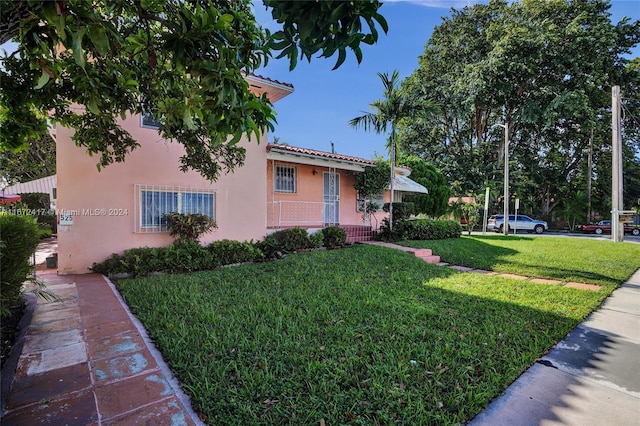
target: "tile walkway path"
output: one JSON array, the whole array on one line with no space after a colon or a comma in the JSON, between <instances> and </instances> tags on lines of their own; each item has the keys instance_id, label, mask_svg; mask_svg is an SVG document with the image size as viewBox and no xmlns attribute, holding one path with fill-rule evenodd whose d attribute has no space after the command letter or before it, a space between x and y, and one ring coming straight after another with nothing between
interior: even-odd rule
<instances>
[{"instance_id":1,"label":"tile walkway path","mask_svg":"<svg viewBox=\"0 0 640 426\"><path fill-rule=\"evenodd\" d=\"M58 276L53 269L38 272L38 277L47 284L47 288L62 300L48 302L39 299L27 330L22 351L6 402L1 422L2 426L43 424L48 425L194 425L200 423L171 373L137 321L128 311L110 282L98 274Z\"/></svg>"}]
</instances>

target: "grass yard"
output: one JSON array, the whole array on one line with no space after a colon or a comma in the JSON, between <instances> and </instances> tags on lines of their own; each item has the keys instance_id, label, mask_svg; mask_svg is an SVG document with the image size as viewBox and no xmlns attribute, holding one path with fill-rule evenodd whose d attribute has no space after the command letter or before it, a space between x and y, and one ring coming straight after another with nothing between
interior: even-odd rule
<instances>
[{"instance_id":1,"label":"grass yard","mask_svg":"<svg viewBox=\"0 0 640 426\"><path fill-rule=\"evenodd\" d=\"M467 422L597 306L625 277L590 267L581 272L584 262L576 258L563 268L578 277L591 277L608 285L596 292L455 271L426 263L406 253L387 248L364 245L346 249L295 254L278 261L183 275L170 275L119 281L118 287L136 316L142 321L205 422L212 425L226 425L451 424ZM477 266L487 267L500 265L528 244L538 242L521 240L518 247L491 248L500 259ZM463 247L492 247L488 240L463 238L456 241ZM574 251L571 240L558 239L557 245L569 244L562 252ZM625 270L640 260L638 254ZM557 275L561 267L551 266ZM594 250L593 256L604 255Z\"/></svg>"},{"instance_id":2,"label":"grass yard","mask_svg":"<svg viewBox=\"0 0 640 426\"><path fill-rule=\"evenodd\" d=\"M640 245L582 238L510 236L490 235L466 237L456 239L429 241L403 241L401 245L417 248L431 248L443 261L451 264L535 277L597 284L609 287L615 287L630 277L640 266Z\"/></svg>"}]
</instances>

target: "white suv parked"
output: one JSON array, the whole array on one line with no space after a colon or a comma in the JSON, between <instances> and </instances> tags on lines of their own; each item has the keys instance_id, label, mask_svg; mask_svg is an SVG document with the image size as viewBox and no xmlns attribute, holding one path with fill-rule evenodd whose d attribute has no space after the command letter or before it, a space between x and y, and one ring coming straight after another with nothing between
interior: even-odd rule
<instances>
[{"instance_id":1,"label":"white suv parked","mask_svg":"<svg viewBox=\"0 0 640 426\"><path fill-rule=\"evenodd\" d=\"M525 230L529 232L534 232L537 234L541 234L548 229L548 224L544 221L535 220L525 215L509 215L508 230ZM504 215L494 215L489 218L487 227L489 230L493 230L497 232L503 232Z\"/></svg>"}]
</instances>

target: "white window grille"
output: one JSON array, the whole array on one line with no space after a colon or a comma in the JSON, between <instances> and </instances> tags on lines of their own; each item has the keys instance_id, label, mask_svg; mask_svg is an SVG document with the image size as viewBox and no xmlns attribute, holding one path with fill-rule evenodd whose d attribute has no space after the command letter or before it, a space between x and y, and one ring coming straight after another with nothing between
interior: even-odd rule
<instances>
[{"instance_id":1,"label":"white window grille","mask_svg":"<svg viewBox=\"0 0 640 426\"><path fill-rule=\"evenodd\" d=\"M275 175L274 184L276 192L292 193L296 193L296 168L292 166L275 165Z\"/></svg>"},{"instance_id":2,"label":"white window grille","mask_svg":"<svg viewBox=\"0 0 640 426\"><path fill-rule=\"evenodd\" d=\"M135 233L154 233L167 232L167 226L165 215L171 213L180 213L187 214L194 213L206 215L215 221L215 193L214 189L191 188L174 186L135 184Z\"/></svg>"}]
</instances>

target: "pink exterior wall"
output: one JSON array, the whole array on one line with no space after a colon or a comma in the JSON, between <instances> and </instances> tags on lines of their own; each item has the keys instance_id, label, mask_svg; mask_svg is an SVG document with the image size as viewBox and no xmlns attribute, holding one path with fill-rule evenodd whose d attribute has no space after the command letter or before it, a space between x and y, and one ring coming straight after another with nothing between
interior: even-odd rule
<instances>
[{"instance_id":1,"label":"pink exterior wall","mask_svg":"<svg viewBox=\"0 0 640 426\"><path fill-rule=\"evenodd\" d=\"M71 140L72 130L57 127L57 149L58 211L76 211L72 225L58 226L58 272L62 274L73 273L86 273L93 262L100 262L114 252L120 253L126 248L169 245L173 240L167 233L151 234L135 232L134 200L136 196L133 184L166 185L205 189L215 189L215 210L218 229L202 238L203 243L225 238L237 240L261 239L265 235L266 223L267 185L264 178L266 174L266 135L262 136L259 146L255 140L240 142L247 150L245 165L233 173L221 176L216 182L210 183L195 172L182 173L179 169L179 158L183 152L182 145L161 140L156 130L140 127L140 117L128 117L122 125L142 145L128 156L125 163L113 164L98 172L96 168L97 158L88 156L84 150L75 146ZM88 215L96 209L104 209L97 215Z\"/></svg>"},{"instance_id":2,"label":"pink exterior wall","mask_svg":"<svg viewBox=\"0 0 640 426\"><path fill-rule=\"evenodd\" d=\"M278 223L283 227L297 226L308 227L323 227L323 173L328 172L329 168L268 159L267 170L267 226L271 228L278 227ZM356 182L354 173L338 169L334 171L340 175L340 195L339 224L344 225L363 225L362 214L357 211L357 194L354 186ZM274 165L296 166L296 193L275 192L273 180ZM281 213L279 204L273 204L281 201L285 204Z\"/></svg>"}]
</instances>

